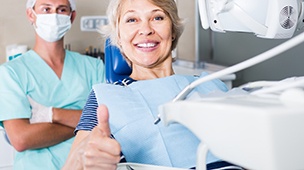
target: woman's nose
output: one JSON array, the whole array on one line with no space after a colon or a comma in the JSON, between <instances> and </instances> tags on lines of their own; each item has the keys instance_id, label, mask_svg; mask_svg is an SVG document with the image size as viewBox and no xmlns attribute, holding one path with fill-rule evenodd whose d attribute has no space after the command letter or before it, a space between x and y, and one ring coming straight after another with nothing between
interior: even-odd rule
<instances>
[{"instance_id":1,"label":"woman's nose","mask_svg":"<svg viewBox=\"0 0 304 170\"><path fill-rule=\"evenodd\" d=\"M147 22L143 22L140 28L139 33L141 35L150 35L154 34L154 30L152 26L151 27L151 23Z\"/></svg>"}]
</instances>

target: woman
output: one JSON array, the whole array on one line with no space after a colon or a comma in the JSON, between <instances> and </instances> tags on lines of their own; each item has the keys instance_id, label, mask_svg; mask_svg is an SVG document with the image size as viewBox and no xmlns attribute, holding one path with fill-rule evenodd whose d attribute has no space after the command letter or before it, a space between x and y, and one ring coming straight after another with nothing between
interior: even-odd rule
<instances>
[{"instance_id":1,"label":"woman","mask_svg":"<svg viewBox=\"0 0 304 170\"><path fill-rule=\"evenodd\" d=\"M183 29L183 24L177 13L177 7L174 0L111 0L108 10L109 26L102 31L106 38L110 38L113 44L119 47L133 69L130 77L116 83L120 85L106 84L101 84L94 86L79 123L76 129L77 135L65 168L79 166L77 167L115 169L120 160L120 153L123 153L127 162L132 162L182 168L193 168L196 164L196 150L200 141L186 128L180 124L176 124L166 127L162 124L154 125L153 121L157 118L158 106L172 100L184 87L197 78L193 76L174 75L171 52L176 46ZM198 87L194 90L201 93L207 93L218 90L227 91L226 85L218 80L214 80ZM221 161L209 152L206 162L209 163L209 169L225 166L231 164ZM101 105L98 109L97 115L97 105Z\"/></svg>"}]
</instances>

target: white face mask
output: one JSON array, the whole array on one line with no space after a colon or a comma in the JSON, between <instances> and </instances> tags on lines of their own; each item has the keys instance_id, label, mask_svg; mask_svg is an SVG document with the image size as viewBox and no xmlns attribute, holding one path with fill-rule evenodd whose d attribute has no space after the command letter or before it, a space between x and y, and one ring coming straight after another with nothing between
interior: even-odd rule
<instances>
[{"instance_id":1,"label":"white face mask","mask_svg":"<svg viewBox=\"0 0 304 170\"><path fill-rule=\"evenodd\" d=\"M61 14L55 14L57 13L51 14L37 14L33 11L36 16L36 23L35 30L38 35L46 41L50 42L54 42L60 40L66 33L71 27L71 23L70 16L65 15Z\"/></svg>"}]
</instances>

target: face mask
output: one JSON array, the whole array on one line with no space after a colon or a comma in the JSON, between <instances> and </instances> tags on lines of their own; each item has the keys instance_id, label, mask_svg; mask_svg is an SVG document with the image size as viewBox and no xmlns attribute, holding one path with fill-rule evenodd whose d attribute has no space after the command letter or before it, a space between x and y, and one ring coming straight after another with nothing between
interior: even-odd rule
<instances>
[{"instance_id":1,"label":"face mask","mask_svg":"<svg viewBox=\"0 0 304 170\"><path fill-rule=\"evenodd\" d=\"M36 23L35 30L38 35L46 41L50 42L54 42L57 41L62 38L71 27L71 23L70 16L59 14L53 13L55 14L36 14L34 11L34 13L36 16Z\"/></svg>"}]
</instances>

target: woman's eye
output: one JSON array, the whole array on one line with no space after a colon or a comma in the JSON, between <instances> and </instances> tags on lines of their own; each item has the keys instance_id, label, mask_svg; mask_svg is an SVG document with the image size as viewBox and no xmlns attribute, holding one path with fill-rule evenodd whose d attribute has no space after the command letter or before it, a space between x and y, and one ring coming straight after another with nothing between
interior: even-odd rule
<instances>
[{"instance_id":1,"label":"woman's eye","mask_svg":"<svg viewBox=\"0 0 304 170\"><path fill-rule=\"evenodd\" d=\"M127 22L127 23L136 22L136 19L130 18L132 19L128 19Z\"/></svg>"},{"instance_id":2,"label":"woman's eye","mask_svg":"<svg viewBox=\"0 0 304 170\"><path fill-rule=\"evenodd\" d=\"M161 16L158 16L153 19L155 20L163 20L165 18Z\"/></svg>"}]
</instances>

